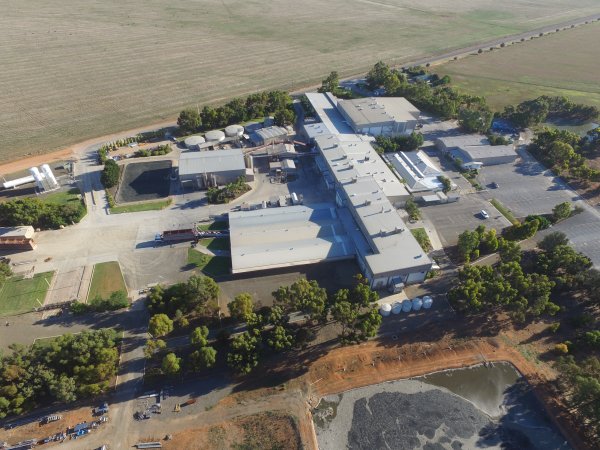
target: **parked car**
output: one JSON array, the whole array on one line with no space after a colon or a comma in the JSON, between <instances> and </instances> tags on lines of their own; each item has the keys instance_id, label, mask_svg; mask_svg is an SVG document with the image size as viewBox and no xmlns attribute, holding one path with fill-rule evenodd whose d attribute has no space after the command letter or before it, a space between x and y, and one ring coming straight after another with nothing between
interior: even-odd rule
<instances>
[{"instance_id":1,"label":"parked car","mask_svg":"<svg viewBox=\"0 0 600 450\"><path fill-rule=\"evenodd\" d=\"M486 210L482 210L481 209L480 214L483 219L488 219L489 217L489 215L487 211Z\"/></svg>"},{"instance_id":2,"label":"parked car","mask_svg":"<svg viewBox=\"0 0 600 450\"><path fill-rule=\"evenodd\" d=\"M492 184L491 182L491 187L495 189L499 188L499 184L497 182L493 182Z\"/></svg>"}]
</instances>

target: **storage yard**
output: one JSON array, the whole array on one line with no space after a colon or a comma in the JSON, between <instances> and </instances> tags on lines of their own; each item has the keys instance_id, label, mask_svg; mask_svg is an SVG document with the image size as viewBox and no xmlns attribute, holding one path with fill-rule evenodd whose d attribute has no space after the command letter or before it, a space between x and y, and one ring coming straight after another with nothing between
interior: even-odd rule
<instances>
[{"instance_id":1,"label":"storage yard","mask_svg":"<svg viewBox=\"0 0 600 450\"><path fill-rule=\"evenodd\" d=\"M0 75L0 120L1 160L45 152L90 138L174 118L183 108L276 87L293 89L317 83L333 69L348 76L366 70L379 60L398 63L477 42L598 12L595 0L572 0L567 10L563 0L508 1L499 3L480 0L424 0L417 7L405 0L394 0L385 4L374 2L354 2L350 9L346 0L297 2L293 0L279 2L277 8L257 8L255 4L238 0L193 2L189 0L175 0L169 3L137 0L124 4L115 0L82 3L74 0L35 0L26 2L9 0L0 21L0 59L11 63ZM203 49L202 57L198 57L198 47Z\"/></svg>"}]
</instances>

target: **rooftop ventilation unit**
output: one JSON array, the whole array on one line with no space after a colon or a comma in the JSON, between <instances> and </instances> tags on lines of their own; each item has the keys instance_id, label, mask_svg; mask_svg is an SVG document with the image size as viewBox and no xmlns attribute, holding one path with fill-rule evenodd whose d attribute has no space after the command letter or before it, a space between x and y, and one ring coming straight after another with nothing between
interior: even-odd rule
<instances>
[{"instance_id":1,"label":"rooftop ventilation unit","mask_svg":"<svg viewBox=\"0 0 600 450\"><path fill-rule=\"evenodd\" d=\"M371 203L371 200L367 199L366 201L365 199L364 206L368 206L371 205L372 201Z\"/></svg>"}]
</instances>

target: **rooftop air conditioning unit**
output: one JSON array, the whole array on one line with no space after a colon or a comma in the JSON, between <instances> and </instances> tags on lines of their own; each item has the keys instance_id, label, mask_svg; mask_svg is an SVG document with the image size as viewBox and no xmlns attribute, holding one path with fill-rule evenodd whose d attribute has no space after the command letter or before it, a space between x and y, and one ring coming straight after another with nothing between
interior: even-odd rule
<instances>
[{"instance_id":1,"label":"rooftop air conditioning unit","mask_svg":"<svg viewBox=\"0 0 600 450\"><path fill-rule=\"evenodd\" d=\"M368 206L371 205L371 200L367 199L366 201L365 199L364 206Z\"/></svg>"}]
</instances>

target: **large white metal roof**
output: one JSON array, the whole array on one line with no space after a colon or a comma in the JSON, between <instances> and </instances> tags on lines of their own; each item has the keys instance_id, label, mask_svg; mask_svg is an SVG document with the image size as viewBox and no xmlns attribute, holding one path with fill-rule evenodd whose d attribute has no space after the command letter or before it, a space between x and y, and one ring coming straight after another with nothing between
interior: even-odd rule
<instances>
[{"instance_id":1,"label":"large white metal roof","mask_svg":"<svg viewBox=\"0 0 600 450\"><path fill-rule=\"evenodd\" d=\"M351 258L355 255L355 249L352 241L348 236L338 217L335 204L317 204L309 206L303 205L232 212L229 214L232 266L232 273L239 273L327 261Z\"/></svg>"},{"instance_id":2,"label":"large white metal roof","mask_svg":"<svg viewBox=\"0 0 600 450\"><path fill-rule=\"evenodd\" d=\"M412 192L443 190L443 185L438 177L444 174L436 167L423 151L417 151L415 152L402 152L396 153L389 157L392 164L396 170L405 181Z\"/></svg>"},{"instance_id":3,"label":"large white metal roof","mask_svg":"<svg viewBox=\"0 0 600 450\"><path fill-rule=\"evenodd\" d=\"M338 100L338 106L350 119L354 123L355 127L360 128L387 123L413 121L419 119L420 111L406 99L402 97L374 97L368 98L342 100Z\"/></svg>"},{"instance_id":4,"label":"large white metal roof","mask_svg":"<svg viewBox=\"0 0 600 450\"><path fill-rule=\"evenodd\" d=\"M245 170L245 164L243 154L241 149L228 149L223 150L192 152L185 152L181 153L179 161L179 176L202 174L200 173L211 173L241 170Z\"/></svg>"}]
</instances>

